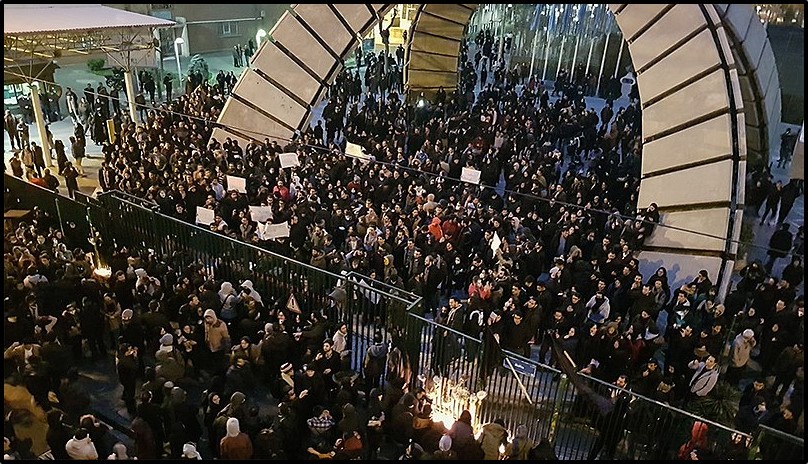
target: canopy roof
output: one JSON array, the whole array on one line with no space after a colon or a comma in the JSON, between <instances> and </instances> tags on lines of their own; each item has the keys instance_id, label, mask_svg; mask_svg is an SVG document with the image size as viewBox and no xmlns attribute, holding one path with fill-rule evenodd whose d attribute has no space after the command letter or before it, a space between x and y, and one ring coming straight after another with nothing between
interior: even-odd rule
<instances>
[{"instance_id":1,"label":"canopy roof","mask_svg":"<svg viewBox=\"0 0 808 464\"><path fill-rule=\"evenodd\" d=\"M66 4L62 5L52 4L4 4L4 35L18 35L105 29L135 27L169 27L176 24L172 21L126 11L97 4Z\"/></svg>"},{"instance_id":2,"label":"canopy roof","mask_svg":"<svg viewBox=\"0 0 808 464\"><path fill-rule=\"evenodd\" d=\"M33 79L40 78L42 74L33 70L53 60L71 57L82 57L89 58L97 54L104 56L109 63L129 69L134 66L155 67L155 29L174 26L176 22L96 4L68 4L64 5L48 4L4 4L4 69L6 76Z\"/></svg>"}]
</instances>

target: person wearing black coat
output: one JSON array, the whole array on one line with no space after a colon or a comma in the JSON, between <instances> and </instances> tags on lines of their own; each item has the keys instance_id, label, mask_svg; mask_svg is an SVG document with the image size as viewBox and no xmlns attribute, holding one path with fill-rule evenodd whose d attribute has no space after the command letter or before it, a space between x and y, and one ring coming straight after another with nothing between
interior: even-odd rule
<instances>
[{"instance_id":1,"label":"person wearing black coat","mask_svg":"<svg viewBox=\"0 0 808 464\"><path fill-rule=\"evenodd\" d=\"M123 342L119 347L116 367L119 381L123 387L122 398L130 414L134 415L136 411L135 393L136 389L136 382L139 370L139 362L138 358L140 354L137 348Z\"/></svg>"},{"instance_id":2,"label":"person wearing black coat","mask_svg":"<svg viewBox=\"0 0 808 464\"><path fill-rule=\"evenodd\" d=\"M64 412L55 408L48 411L46 416L48 425L48 430L46 434L46 441L51 450L52 455L54 460L69 460L71 459L66 450L65 445L73 436L73 432L72 427L64 423Z\"/></svg>"},{"instance_id":3,"label":"person wearing black coat","mask_svg":"<svg viewBox=\"0 0 808 464\"><path fill-rule=\"evenodd\" d=\"M781 225L780 229L774 232L771 237L768 244L769 248L768 253L769 258L765 266L765 270L770 274L777 259L784 258L790 253L793 243L793 236L789 229L790 228L789 224L785 223Z\"/></svg>"},{"instance_id":4,"label":"person wearing black coat","mask_svg":"<svg viewBox=\"0 0 808 464\"><path fill-rule=\"evenodd\" d=\"M615 389L609 392L611 394L609 400L611 406L608 411L600 411L595 424L599 432L598 438L592 448L587 459L592 460L596 459L603 449L604 455L601 459L613 459L624 429L623 425L625 421L631 397L627 392ZM616 387L626 388L627 380L625 375L622 375L613 382Z\"/></svg>"}]
</instances>

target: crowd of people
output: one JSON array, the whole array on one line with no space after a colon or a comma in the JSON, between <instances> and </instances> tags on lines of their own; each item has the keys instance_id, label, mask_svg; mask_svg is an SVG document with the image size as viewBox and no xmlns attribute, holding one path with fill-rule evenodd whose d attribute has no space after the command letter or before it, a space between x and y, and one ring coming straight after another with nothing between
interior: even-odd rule
<instances>
[{"instance_id":1,"label":"crowd of people","mask_svg":"<svg viewBox=\"0 0 808 464\"><path fill-rule=\"evenodd\" d=\"M360 74L348 72L332 88L324 121L288 140L272 140L256 132L244 147L236 139L214 140L210 135L227 98L224 86L202 83L193 91L148 111L144 125L122 120L114 142L101 141L104 160L97 176L103 191L117 189L155 203L159 212L194 224L198 206L214 210L215 218L206 228L335 273L352 271L422 296L428 316L475 339L495 332L503 348L528 357L536 345L542 363L556 364L551 344L558 341L585 373L651 398L676 406L711 395L720 377L734 386L746 385L750 359L756 359L764 371L744 392L736 425L752 431L761 422L793 434L802 413L804 300L795 290L802 282L801 249L779 279L760 263L751 263L742 273L743 279L722 302L706 270L681 288L672 288L664 266L648 277L640 274L636 252L661 220L655 204L638 210L641 116L637 102L595 113L576 90L550 97L551 89L495 73L477 87L473 101L462 93L440 94L425 105L404 103L395 86L357 86ZM199 439L207 439L211 458L339 458L413 455L422 453L470 459L476 456L499 457L499 444L509 444L510 458L526 457L527 439L515 425L511 441L501 421L486 425L482 437L471 435L470 420L461 415L449 431L432 426L416 429L414 418L430 415L425 391L408 392L400 376L367 383L379 373L371 367L345 365L346 325L315 309L299 315L267 303L249 279L234 284L214 280L202 266L185 266L143 250L115 249L110 280L97 277L80 241L69 246L50 218L38 217L5 236L6 330L5 374L26 385L52 422L49 443L54 453L89 453L88 440L100 457L120 451L87 412L86 396L72 390L66 359L99 358L114 349L124 402L134 418L135 449L128 452L139 459L200 456ZM268 238L264 224L252 220L249 205L270 207L269 224L289 224L289 238ZM262 384L278 402L278 414L262 418L249 395ZM379 362L397 347L379 333L375 344ZM617 441L604 439L591 457L613 455ZM246 194L226 186L226 175L246 178ZM201 377L206 394L200 402L186 395ZM281 168L280 153L296 153L299 167ZM480 171L479 184L462 180L464 168ZM346 156L347 142L364 147L363 157ZM464 55L467 68L479 69Z\"/></svg>"}]
</instances>

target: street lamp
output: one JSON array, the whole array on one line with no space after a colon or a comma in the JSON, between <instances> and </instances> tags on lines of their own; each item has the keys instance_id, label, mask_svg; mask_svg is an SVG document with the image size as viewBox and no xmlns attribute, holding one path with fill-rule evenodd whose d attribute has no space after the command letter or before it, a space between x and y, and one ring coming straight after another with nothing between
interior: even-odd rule
<instances>
[{"instance_id":1,"label":"street lamp","mask_svg":"<svg viewBox=\"0 0 808 464\"><path fill-rule=\"evenodd\" d=\"M175 55L178 72L178 81L181 81L182 77L182 73L180 57L180 46L184 44L184 39L181 37L177 37L174 42Z\"/></svg>"},{"instance_id":2,"label":"street lamp","mask_svg":"<svg viewBox=\"0 0 808 464\"><path fill-rule=\"evenodd\" d=\"M263 29L258 29L257 33L256 34L256 48L260 48L261 41L267 36L267 32Z\"/></svg>"}]
</instances>

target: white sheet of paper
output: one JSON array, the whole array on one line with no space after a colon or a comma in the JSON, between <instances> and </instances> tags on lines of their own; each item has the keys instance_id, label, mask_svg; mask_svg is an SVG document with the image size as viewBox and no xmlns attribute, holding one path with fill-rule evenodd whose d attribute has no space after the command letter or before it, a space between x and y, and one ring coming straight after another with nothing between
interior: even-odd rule
<instances>
[{"instance_id":1,"label":"white sheet of paper","mask_svg":"<svg viewBox=\"0 0 808 464\"><path fill-rule=\"evenodd\" d=\"M345 153L346 155L359 160L364 163L369 163L375 159L374 157L364 152L364 148L362 146L348 142L346 146Z\"/></svg>"},{"instance_id":2,"label":"white sheet of paper","mask_svg":"<svg viewBox=\"0 0 808 464\"><path fill-rule=\"evenodd\" d=\"M497 250L499 249L502 243L502 241L499 236L497 232L495 232L493 238L491 242L491 248L495 256Z\"/></svg>"},{"instance_id":3,"label":"white sheet of paper","mask_svg":"<svg viewBox=\"0 0 808 464\"><path fill-rule=\"evenodd\" d=\"M479 184L480 182L481 171L472 168L462 167L461 178L462 181L474 184Z\"/></svg>"},{"instance_id":4,"label":"white sheet of paper","mask_svg":"<svg viewBox=\"0 0 808 464\"><path fill-rule=\"evenodd\" d=\"M249 206L251 217L253 221L261 223L265 222L273 217L272 208L268 206Z\"/></svg>"},{"instance_id":5,"label":"white sheet of paper","mask_svg":"<svg viewBox=\"0 0 808 464\"><path fill-rule=\"evenodd\" d=\"M227 187L228 190L235 190L241 193L247 193L246 186L246 179L241 177L227 175L226 177Z\"/></svg>"},{"instance_id":6,"label":"white sheet of paper","mask_svg":"<svg viewBox=\"0 0 808 464\"><path fill-rule=\"evenodd\" d=\"M265 235L267 239L272 239L285 237L289 237L289 228L288 221L280 224L266 224L265 231Z\"/></svg>"},{"instance_id":7,"label":"white sheet of paper","mask_svg":"<svg viewBox=\"0 0 808 464\"><path fill-rule=\"evenodd\" d=\"M300 165L297 153L280 153L279 158L281 168L296 167Z\"/></svg>"},{"instance_id":8,"label":"white sheet of paper","mask_svg":"<svg viewBox=\"0 0 808 464\"><path fill-rule=\"evenodd\" d=\"M203 225L209 225L213 222L215 218L215 214L214 210L198 206L196 209L196 223Z\"/></svg>"},{"instance_id":9,"label":"white sheet of paper","mask_svg":"<svg viewBox=\"0 0 808 464\"><path fill-rule=\"evenodd\" d=\"M358 158L365 159L368 157L365 155L363 147L357 144L352 143L347 141L345 152L346 155Z\"/></svg>"}]
</instances>

